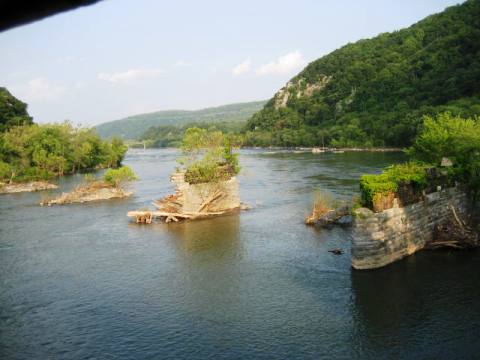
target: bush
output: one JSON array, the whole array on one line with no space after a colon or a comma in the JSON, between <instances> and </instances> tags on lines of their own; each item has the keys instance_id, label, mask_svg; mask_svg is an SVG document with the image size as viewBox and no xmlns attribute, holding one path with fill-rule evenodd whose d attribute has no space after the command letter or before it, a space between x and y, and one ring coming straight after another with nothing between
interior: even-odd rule
<instances>
[{"instance_id":1,"label":"bush","mask_svg":"<svg viewBox=\"0 0 480 360\"><path fill-rule=\"evenodd\" d=\"M227 180L239 172L238 155L233 153L232 139L219 131L208 131L204 129L196 128L190 128L186 130L182 143L182 151L184 156L177 161L184 167L185 173L185 181L191 184L213 182ZM233 142L237 141L233 138Z\"/></svg>"},{"instance_id":2,"label":"bush","mask_svg":"<svg viewBox=\"0 0 480 360\"><path fill-rule=\"evenodd\" d=\"M96 180L94 179L96 179L94 175L90 173L88 173L84 175L84 180L87 182L92 182Z\"/></svg>"},{"instance_id":3,"label":"bush","mask_svg":"<svg viewBox=\"0 0 480 360\"><path fill-rule=\"evenodd\" d=\"M9 180L11 176L12 172L10 165L2 161L0 161L0 181L5 180Z\"/></svg>"},{"instance_id":4,"label":"bush","mask_svg":"<svg viewBox=\"0 0 480 360\"><path fill-rule=\"evenodd\" d=\"M427 175L426 170L429 166L427 165L415 162L409 162L402 164L394 165L387 168L380 174L376 175L374 174L363 175L360 179L360 187L363 205L372 208L374 203L380 203L383 197L388 197L398 191L399 185L409 185L417 192L423 190L427 185Z\"/></svg>"},{"instance_id":5,"label":"bush","mask_svg":"<svg viewBox=\"0 0 480 360\"><path fill-rule=\"evenodd\" d=\"M119 166L127 150L127 148L120 139L114 139L104 142L92 129L75 127L67 122L60 124L50 124L15 126L0 134L0 161L9 165L12 171L8 177L17 182L42 179L46 180L56 176L61 176L67 173L75 173L81 170ZM0 173L0 178L4 178L6 174Z\"/></svg>"},{"instance_id":6,"label":"bush","mask_svg":"<svg viewBox=\"0 0 480 360\"><path fill-rule=\"evenodd\" d=\"M130 182L138 179L138 178L131 168L127 166L124 166L117 169L110 169L106 171L103 177L104 181L113 186L119 188Z\"/></svg>"},{"instance_id":7,"label":"bush","mask_svg":"<svg viewBox=\"0 0 480 360\"><path fill-rule=\"evenodd\" d=\"M452 161L453 165L448 171L451 176L469 186L475 198L480 190L480 120L478 117L470 118L462 118L458 116L453 116L447 112L438 115L434 118L427 116L424 117L423 129L413 145L409 150L410 154L418 159L431 162L436 165L440 165L442 158L447 157Z\"/></svg>"}]
</instances>

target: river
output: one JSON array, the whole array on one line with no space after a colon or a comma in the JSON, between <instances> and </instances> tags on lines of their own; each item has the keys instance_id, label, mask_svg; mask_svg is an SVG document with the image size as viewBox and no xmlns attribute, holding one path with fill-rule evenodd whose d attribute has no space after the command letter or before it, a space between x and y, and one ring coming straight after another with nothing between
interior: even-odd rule
<instances>
[{"instance_id":1,"label":"river","mask_svg":"<svg viewBox=\"0 0 480 360\"><path fill-rule=\"evenodd\" d=\"M456 359L479 358L480 348L477 331L480 327L480 252L423 251L383 269L361 272L350 269L349 229L338 228L319 230L302 224L310 208L315 188L329 191L339 198L348 199L358 193L358 177L363 173L378 172L383 166L403 160L400 153L353 153L331 154L290 153L244 150L240 157L242 171L239 177L242 200L255 208L236 214L202 221L173 224L138 225L128 222L126 211L149 207L150 201L174 191L168 179L175 166L175 150L149 150L128 153L124 163L133 168L141 179L133 185L135 196L129 199L86 204L43 208L37 205L44 193L1 195L0 203L0 359ZM76 175L60 179L62 190L75 186L83 177ZM338 257L327 251L339 247L346 252Z\"/></svg>"}]
</instances>

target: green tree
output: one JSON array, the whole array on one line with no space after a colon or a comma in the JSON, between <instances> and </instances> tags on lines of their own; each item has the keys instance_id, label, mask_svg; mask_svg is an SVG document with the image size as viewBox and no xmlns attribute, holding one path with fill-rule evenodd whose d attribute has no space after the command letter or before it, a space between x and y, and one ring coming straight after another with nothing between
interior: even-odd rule
<instances>
[{"instance_id":1,"label":"green tree","mask_svg":"<svg viewBox=\"0 0 480 360\"><path fill-rule=\"evenodd\" d=\"M470 118L463 118L459 116L453 116L451 113L447 112L438 115L435 117L425 116L422 130L409 152L413 157L436 165L440 165L443 158L446 157L452 161L453 165L450 170L450 174L464 183L468 184L476 197L480 189L480 120L478 117Z\"/></svg>"},{"instance_id":2,"label":"green tree","mask_svg":"<svg viewBox=\"0 0 480 360\"><path fill-rule=\"evenodd\" d=\"M214 182L227 179L236 174L240 171L237 155L233 153L232 139L225 135L219 131L207 131L206 129L194 128L190 128L186 130L181 147L183 155L178 161L184 167L185 173L185 180L190 183Z\"/></svg>"},{"instance_id":3,"label":"green tree","mask_svg":"<svg viewBox=\"0 0 480 360\"><path fill-rule=\"evenodd\" d=\"M16 98L4 87L0 87L0 132L3 132L14 126L29 125L33 123L32 120L27 111L27 105Z\"/></svg>"},{"instance_id":4,"label":"green tree","mask_svg":"<svg viewBox=\"0 0 480 360\"><path fill-rule=\"evenodd\" d=\"M113 186L117 188L121 188L133 181L138 180L138 178L134 172L129 166L123 166L117 169L108 169L105 173L103 177L104 181Z\"/></svg>"}]
</instances>

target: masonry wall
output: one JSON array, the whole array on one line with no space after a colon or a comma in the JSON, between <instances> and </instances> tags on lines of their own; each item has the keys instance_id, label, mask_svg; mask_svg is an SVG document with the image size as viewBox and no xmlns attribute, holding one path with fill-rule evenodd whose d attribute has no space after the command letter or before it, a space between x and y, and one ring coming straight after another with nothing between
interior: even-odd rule
<instances>
[{"instance_id":1,"label":"masonry wall","mask_svg":"<svg viewBox=\"0 0 480 360\"><path fill-rule=\"evenodd\" d=\"M240 208L239 188L238 183L235 177L230 178L229 180L212 183L189 184L184 179L184 173L174 173L170 180L176 184L176 193L178 196L177 202L182 206L178 211L182 213L193 213L198 212L201 206L207 201L215 196L215 200L203 211L212 212L224 212ZM215 194L220 194L216 198Z\"/></svg>"},{"instance_id":2,"label":"masonry wall","mask_svg":"<svg viewBox=\"0 0 480 360\"><path fill-rule=\"evenodd\" d=\"M356 269L369 269L378 268L399 260L424 248L425 244L432 241L434 228L438 224L444 223L451 220L452 213L449 205L453 205L459 216L465 216L467 212L468 201L466 193L457 187L453 187L426 195L425 200L402 208L396 207L376 213L366 208L361 208L356 211L353 224L352 245L352 267Z\"/></svg>"}]
</instances>

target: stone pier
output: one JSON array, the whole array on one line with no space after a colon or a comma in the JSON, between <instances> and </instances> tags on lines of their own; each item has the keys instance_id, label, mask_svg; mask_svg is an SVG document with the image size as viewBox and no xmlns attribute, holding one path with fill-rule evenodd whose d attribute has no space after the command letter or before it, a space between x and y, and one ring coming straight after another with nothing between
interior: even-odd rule
<instances>
[{"instance_id":1,"label":"stone pier","mask_svg":"<svg viewBox=\"0 0 480 360\"><path fill-rule=\"evenodd\" d=\"M457 186L432 193L426 195L422 201L401 208L396 207L376 213L366 208L357 209L354 217L352 239L352 267L356 269L372 269L382 267L414 253L424 248L426 244L432 241L435 226L449 221L452 217L452 212L450 206L453 206L460 217L467 216L468 200L466 193Z\"/></svg>"}]
</instances>

